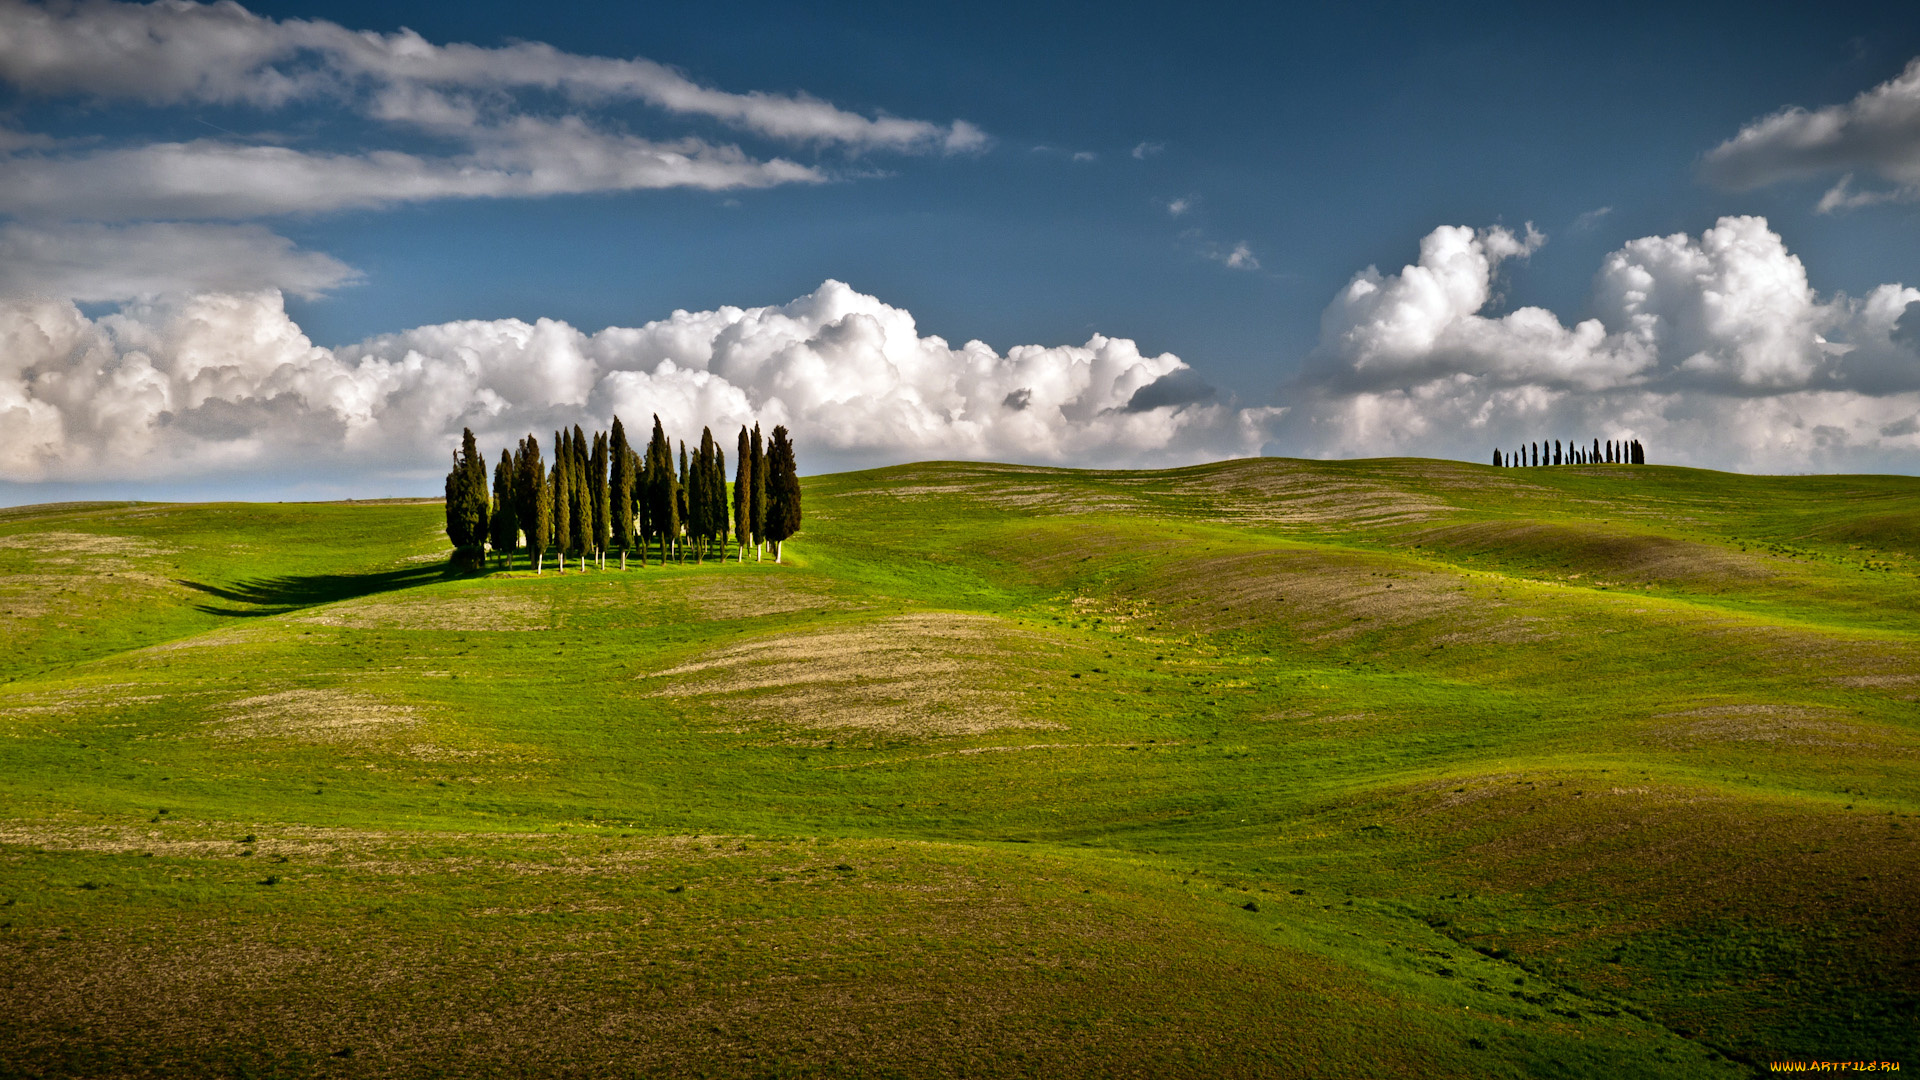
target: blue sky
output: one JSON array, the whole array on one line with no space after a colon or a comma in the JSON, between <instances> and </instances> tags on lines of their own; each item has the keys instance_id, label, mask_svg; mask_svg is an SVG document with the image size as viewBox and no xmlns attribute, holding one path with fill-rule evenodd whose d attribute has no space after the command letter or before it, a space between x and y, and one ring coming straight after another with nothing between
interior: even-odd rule
<instances>
[{"instance_id":1,"label":"blue sky","mask_svg":"<svg viewBox=\"0 0 1920 1080\"><path fill-rule=\"evenodd\" d=\"M1920 391L1920 314L1902 331L1903 287L1920 283L1920 122L1869 117L1908 105L1900 79L1920 50L1910 5L1411 6L1214 8L1106 4L874 7L252 3L237 22L266 52L223 53L221 18L168 22L135 5L0 5L0 135L12 304L72 299L72 313L20 309L13 319L69 344L10 373L16 436L0 436L0 499L105 485L145 491L248 491L297 479L301 491L378 493L431 475L449 427L497 435L650 407L685 425L789 421L819 469L948 456L1148 465L1251 452L1469 456L1528 437L1641 436L1684 463L1773 471L1920 470L1920 436L1901 431ZM331 198L267 174L235 198L220 159L272 147L316 163L319 186L392 151L449 171L506 161L507 180L404 196L412 165L375 176L360 196ZM580 332L573 392L515 397L511 373L560 363L523 343L496 357L435 325L547 320ZM316 22L394 42L404 27L431 51L466 43L488 51L460 76L368 68ZM608 181L576 155L634 151L633 139L719 155L696 184ZM1795 273L1804 279L1752 300L1791 326L1685 327L1722 284ZM1844 109L1859 98L1868 135L1806 155L1805 138L1756 126L1792 107ZM753 96L846 121L897 118L917 127L822 136L728 112ZM678 80L668 90L588 91L539 81L595 59L650 62L638 78ZM725 309L795 306L763 357L724 359ZM113 379L47 381L57 363L146 387L145 440L101 427ZM929 335L955 350L978 338L996 357L993 376L899 375L926 362ZM666 318L689 311L702 342L641 346L589 334ZM132 25L172 42L188 73L99 42ZM1025 381L1063 387L1043 404L1074 437L1035 442L1041 413L1009 405ZM1400 274L1449 225L1466 229L1433 283ZM837 351L852 317L880 325L873 363ZM1153 411L1135 393L1154 381L1214 389ZM186 148L166 165L169 199L141 194L154 147ZM397 386L408 351L466 372ZM1371 265L1386 301L1335 304ZM1648 308L1615 288L1637 272L1666 284ZM269 304L230 304L211 322L209 298L279 289ZM1657 308L1673 329L1636 343L1632 318ZM282 351L222 360L217 333ZM539 75L498 75L529 58L514 43L547 45ZM688 87L726 99L711 109L660 104ZM1430 285L1466 306L1435 313L1419 299ZM1552 331L1505 317L1527 307L1552 313ZM799 348L822 385L793 391ZM428 118L421 94L471 110ZM302 432L298 453L266 445L290 428ZM546 185L557 154L581 175ZM1095 358L1115 338L1133 343L1127 358ZM502 135L520 120L548 125L536 136ZM1018 363L1008 350L1031 344L1053 351ZM1589 317L1609 336L1576 341Z\"/></svg>"}]
</instances>

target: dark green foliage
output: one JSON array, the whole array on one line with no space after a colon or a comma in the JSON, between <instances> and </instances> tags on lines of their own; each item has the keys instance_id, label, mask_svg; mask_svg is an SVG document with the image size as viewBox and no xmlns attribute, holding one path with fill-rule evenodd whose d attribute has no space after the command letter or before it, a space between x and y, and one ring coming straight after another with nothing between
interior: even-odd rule
<instances>
[{"instance_id":1,"label":"dark green foliage","mask_svg":"<svg viewBox=\"0 0 1920 1080\"><path fill-rule=\"evenodd\" d=\"M711 506L707 490L710 478L707 466L711 455L710 433L703 439L689 467L684 444L682 448L683 469L687 477L687 524L690 541L695 548L697 560L701 557L712 530L710 515Z\"/></svg>"},{"instance_id":2,"label":"dark green foliage","mask_svg":"<svg viewBox=\"0 0 1920 1080\"><path fill-rule=\"evenodd\" d=\"M572 536L572 499L569 487L570 476L569 461L571 456L566 445L566 435L557 430L554 434L554 461L550 471L551 507L551 544L562 558L570 548Z\"/></svg>"},{"instance_id":3,"label":"dark green foliage","mask_svg":"<svg viewBox=\"0 0 1920 1080\"><path fill-rule=\"evenodd\" d=\"M531 433L519 443L515 459L515 493L518 500L518 514L526 539L530 557L537 572L542 568L546 549L551 540L552 514L552 493L537 438Z\"/></svg>"},{"instance_id":4,"label":"dark green foliage","mask_svg":"<svg viewBox=\"0 0 1920 1080\"><path fill-rule=\"evenodd\" d=\"M612 424L610 444L610 489L608 495L610 518L610 540L613 547L623 553L634 545L634 486L633 453L628 443L622 422L616 415Z\"/></svg>"},{"instance_id":5,"label":"dark green foliage","mask_svg":"<svg viewBox=\"0 0 1920 1080\"><path fill-rule=\"evenodd\" d=\"M469 427L463 430L461 449L454 455L454 464L445 481L446 534L462 560L476 561L487 539L489 510L485 459L480 455Z\"/></svg>"},{"instance_id":6,"label":"dark green foliage","mask_svg":"<svg viewBox=\"0 0 1920 1080\"><path fill-rule=\"evenodd\" d=\"M703 428L700 444L689 465L688 496L689 532L698 542L702 552L724 544L728 529L724 454L713 439L710 428Z\"/></svg>"},{"instance_id":7,"label":"dark green foliage","mask_svg":"<svg viewBox=\"0 0 1920 1080\"><path fill-rule=\"evenodd\" d=\"M675 536L677 556L678 561L684 562L685 554L683 545L679 543L680 537L688 530L689 510L688 494L686 488L688 480L688 456L684 439L679 443L679 467L674 490L675 518L680 527Z\"/></svg>"},{"instance_id":8,"label":"dark green foliage","mask_svg":"<svg viewBox=\"0 0 1920 1080\"><path fill-rule=\"evenodd\" d=\"M710 470L709 497L712 502L711 516L713 523L713 533L717 547L724 549L729 533L730 523L728 509L726 471L726 459L724 450L716 443Z\"/></svg>"},{"instance_id":9,"label":"dark green foliage","mask_svg":"<svg viewBox=\"0 0 1920 1080\"><path fill-rule=\"evenodd\" d=\"M672 447L656 414L654 418L653 433L648 445L645 466L648 497L647 527L651 535L658 538L663 563L667 559L671 544L678 535L680 523L678 485L673 466Z\"/></svg>"},{"instance_id":10,"label":"dark green foliage","mask_svg":"<svg viewBox=\"0 0 1920 1080\"><path fill-rule=\"evenodd\" d=\"M589 465L589 481L591 496L593 528L593 543L596 553L603 554L607 551L611 540L612 516L611 493L609 483L609 448L606 433L595 433L592 454Z\"/></svg>"},{"instance_id":11,"label":"dark green foliage","mask_svg":"<svg viewBox=\"0 0 1920 1080\"><path fill-rule=\"evenodd\" d=\"M779 545L786 539L800 531L802 518L801 491L794 452L785 426L776 426L772 432L768 454L768 482L769 486L766 534L776 545L776 561L779 561Z\"/></svg>"},{"instance_id":12,"label":"dark green foliage","mask_svg":"<svg viewBox=\"0 0 1920 1080\"><path fill-rule=\"evenodd\" d=\"M741 547L741 558L743 561L746 546L752 542L752 519L751 510L753 498L752 464L753 460L749 433L743 424L738 437L736 447L736 469L732 495L733 503L732 521L735 535Z\"/></svg>"},{"instance_id":13,"label":"dark green foliage","mask_svg":"<svg viewBox=\"0 0 1920 1080\"><path fill-rule=\"evenodd\" d=\"M570 442L571 457L570 461L573 529L572 542L569 550L576 555L583 555L592 548L594 536L593 507L587 441L581 427L575 425Z\"/></svg>"},{"instance_id":14,"label":"dark green foliage","mask_svg":"<svg viewBox=\"0 0 1920 1080\"><path fill-rule=\"evenodd\" d=\"M647 566L647 536L651 536L649 529L649 510L647 506L647 463L632 449L626 452L626 473L634 483L632 510L634 517L634 546L639 549L639 565Z\"/></svg>"},{"instance_id":15,"label":"dark green foliage","mask_svg":"<svg viewBox=\"0 0 1920 1080\"><path fill-rule=\"evenodd\" d=\"M519 520L516 494L514 488L516 469L510 453L503 449L493 475L493 504L490 524L491 544L495 552L505 556L507 565L511 566L512 554L518 542Z\"/></svg>"},{"instance_id":16,"label":"dark green foliage","mask_svg":"<svg viewBox=\"0 0 1920 1080\"><path fill-rule=\"evenodd\" d=\"M759 425L755 423L750 438L750 449L753 461L752 474L751 532L758 544L766 540L767 481L768 483L766 453Z\"/></svg>"}]
</instances>

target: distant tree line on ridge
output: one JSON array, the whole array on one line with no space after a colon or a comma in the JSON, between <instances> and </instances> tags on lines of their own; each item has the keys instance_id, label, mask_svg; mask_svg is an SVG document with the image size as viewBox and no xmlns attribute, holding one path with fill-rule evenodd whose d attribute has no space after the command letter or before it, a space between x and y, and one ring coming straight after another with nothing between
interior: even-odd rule
<instances>
[{"instance_id":1,"label":"distant tree line on ridge","mask_svg":"<svg viewBox=\"0 0 1920 1080\"><path fill-rule=\"evenodd\" d=\"M1559 440L1524 444L1517 450L1505 451L1494 448L1492 464L1496 467L1525 467L1570 464L1646 464L1644 448L1638 439L1603 442L1596 438L1590 448L1570 442L1563 448Z\"/></svg>"},{"instance_id":2,"label":"distant tree line on ridge","mask_svg":"<svg viewBox=\"0 0 1920 1080\"><path fill-rule=\"evenodd\" d=\"M740 430L731 492L726 475L726 455L706 428L694 453L680 441L676 466L674 447L656 414L651 437L642 451L633 449L617 416L610 431L587 436L579 426L553 433L553 465L543 463L540 443L530 434L510 450L503 449L488 490L486 462L467 428L446 480L446 531L459 562L481 567L489 550L511 569L514 552L524 547L533 571L542 573L550 549L564 572L568 558L577 558L583 572L590 558L603 570L609 552L618 552L622 571L631 552L645 565L652 549L662 563L724 555L729 533L738 541L738 562L751 547L759 561L769 542L779 563L782 543L801 529L801 495L793 447L786 427L778 425L764 442L758 425Z\"/></svg>"}]
</instances>

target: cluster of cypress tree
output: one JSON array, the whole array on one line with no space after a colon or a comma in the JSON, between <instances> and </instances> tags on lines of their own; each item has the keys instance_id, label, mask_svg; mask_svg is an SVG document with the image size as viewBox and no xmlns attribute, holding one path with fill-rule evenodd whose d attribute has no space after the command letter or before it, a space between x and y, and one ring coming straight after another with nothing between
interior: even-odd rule
<instances>
[{"instance_id":1,"label":"cluster of cypress tree","mask_svg":"<svg viewBox=\"0 0 1920 1080\"><path fill-rule=\"evenodd\" d=\"M1496 467L1524 467L1569 464L1646 464L1644 448L1638 439L1603 442L1596 438L1590 447L1570 442L1563 447L1559 440L1524 444L1516 451L1494 450L1492 464Z\"/></svg>"},{"instance_id":2,"label":"cluster of cypress tree","mask_svg":"<svg viewBox=\"0 0 1920 1080\"><path fill-rule=\"evenodd\" d=\"M455 453L453 467L445 481L446 532L454 547L456 561L477 565L482 558L489 531L491 507L487 496L485 462L480 456L470 429L463 429L462 446Z\"/></svg>"},{"instance_id":3,"label":"cluster of cypress tree","mask_svg":"<svg viewBox=\"0 0 1920 1080\"><path fill-rule=\"evenodd\" d=\"M730 532L738 542L738 562L751 546L759 560L770 542L779 563L782 543L801 528L801 494L792 444L786 427L778 425L764 442L759 427L741 428L736 446L737 468L730 494L724 452L706 428L694 453L680 441L677 455L656 414L650 439L642 451L633 448L617 416L610 431L588 437L580 427L554 432L552 466L543 463L539 441L531 435L500 455L489 498L484 463L467 428L446 482L447 533L461 562L478 567L488 547L510 568L514 552L524 544L531 568L541 574L550 548L563 571L574 557L584 572L590 558L602 570L609 552L617 552L624 571L630 551L645 565L651 549L662 563L723 554Z\"/></svg>"}]
</instances>

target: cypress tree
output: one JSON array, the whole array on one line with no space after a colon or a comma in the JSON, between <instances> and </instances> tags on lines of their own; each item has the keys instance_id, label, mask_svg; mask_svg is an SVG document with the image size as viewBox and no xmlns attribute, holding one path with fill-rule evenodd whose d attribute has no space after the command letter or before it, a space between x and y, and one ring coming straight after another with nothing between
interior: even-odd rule
<instances>
[{"instance_id":1,"label":"cypress tree","mask_svg":"<svg viewBox=\"0 0 1920 1080\"><path fill-rule=\"evenodd\" d=\"M703 561L707 540L711 531L708 515L710 507L706 489L709 478L707 464L710 448L710 441L698 448L686 470L687 498L687 516L689 540L697 562Z\"/></svg>"},{"instance_id":2,"label":"cypress tree","mask_svg":"<svg viewBox=\"0 0 1920 1080\"><path fill-rule=\"evenodd\" d=\"M610 517L610 543L620 554L621 570L626 570L626 553L632 542L633 508L633 485L631 471L631 450L627 443L623 425L616 414L613 421L609 445L610 478L608 497Z\"/></svg>"},{"instance_id":3,"label":"cypress tree","mask_svg":"<svg viewBox=\"0 0 1920 1080\"><path fill-rule=\"evenodd\" d=\"M782 541L800 531L802 518L801 507L801 494L794 452L785 426L776 426L772 433L768 454L769 485L766 536L773 542L776 563L781 562Z\"/></svg>"},{"instance_id":4,"label":"cypress tree","mask_svg":"<svg viewBox=\"0 0 1920 1080\"><path fill-rule=\"evenodd\" d=\"M444 496L445 532L456 553L455 558L472 543L473 522L469 518L465 488L468 473L461 460L459 450L453 453L453 465L445 479ZM471 435L469 430L467 436L470 441Z\"/></svg>"},{"instance_id":5,"label":"cypress tree","mask_svg":"<svg viewBox=\"0 0 1920 1080\"><path fill-rule=\"evenodd\" d=\"M714 526L715 543L719 558L724 562L724 550L729 536L730 524L728 508L726 469L726 458L724 448L716 442L714 447L713 460L709 490L712 507L710 513Z\"/></svg>"},{"instance_id":6,"label":"cypress tree","mask_svg":"<svg viewBox=\"0 0 1920 1080\"><path fill-rule=\"evenodd\" d=\"M516 443L513 454L515 509L520 526L525 535L529 553L529 566L533 566L534 510L532 504L534 485L530 471L539 471L537 460L537 442L530 436ZM531 459L528 449L530 442L534 447Z\"/></svg>"},{"instance_id":7,"label":"cypress tree","mask_svg":"<svg viewBox=\"0 0 1920 1080\"><path fill-rule=\"evenodd\" d=\"M646 467L648 480L649 528L659 539L662 564L669 560L669 545L678 532L679 521L671 445L656 414L654 418L653 434L648 446Z\"/></svg>"},{"instance_id":8,"label":"cypress tree","mask_svg":"<svg viewBox=\"0 0 1920 1080\"><path fill-rule=\"evenodd\" d=\"M570 445L572 455L571 466L570 493L573 497L573 548L579 555L583 573L594 542L593 499L590 476L588 444L583 431L577 424L573 430Z\"/></svg>"},{"instance_id":9,"label":"cypress tree","mask_svg":"<svg viewBox=\"0 0 1920 1080\"><path fill-rule=\"evenodd\" d=\"M610 545L613 513L609 480L610 450L606 433L596 433L591 468L593 497L594 537L600 568L605 570L605 554Z\"/></svg>"},{"instance_id":10,"label":"cypress tree","mask_svg":"<svg viewBox=\"0 0 1920 1080\"><path fill-rule=\"evenodd\" d=\"M517 464L518 482L516 492L521 500L521 519L531 559L537 574L542 573L546 548L551 538L552 510L552 494L536 437L530 434L521 442L521 452Z\"/></svg>"},{"instance_id":11,"label":"cypress tree","mask_svg":"<svg viewBox=\"0 0 1920 1080\"><path fill-rule=\"evenodd\" d=\"M683 437L680 441L680 482L674 485L674 519L680 522L680 527L687 532L687 540L692 540L690 524L687 520L687 441ZM674 536L674 559L684 565L687 560L687 546L678 542L681 536Z\"/></svg>"},{"instance_id":12,"label":"cypress tree","mask_svg":"<svg viewBox=\"0 0 1920 1080\"><path fill-rule=\"evenodd\" d=\"M571 511L572 499L568 489L570 477L570 454L566 445L566 433L556 430L554 440L555 459L550 471L552 530L552 543L555 549L561 573L565 573L565 559L570 546L572 531Z\"/></svg>"},{"instance_id":13,"label":"cypress tree","mask_svg":"<svg viewBox=\"0 0 1920 1080\"><path fill-rule=\"evenodd\" d=\"M504 447L493 474L493 506L490 527L492 546L495 552L505 556L505 568L510 570L513 552L517 546L519 528L516 495L514 488L516 469L509 452Z\"/></svg>"},{"instance_id":14,"label":"cypress tree","mask_svg":"<svg viewBox=\"0 0 1920 1080\"><path fill-rule=\"evenodd\" d=\"M717 470L717 448L712 437L710 427L703 427L701 439L693 467L697 475L697 485L689 494L690 509L697 503L697 508L692 511L697 522L696 531L701 539L702 555L715 545L715 541L724 528L724 474ZM715 503L716 486L721 497L719 506Z\"/></svg>"},{"instance_id":15,"label":"cypress tree","mask_svg":"<svg viewBox=\"0 0 1920 1080\"><path fill-rule=\"evenodd\" d=\"M478 520L474 538L473 549L476 565L483 565L485 545L489 534L491 507L488 491L488 478L486 457L474 445L468 462L469 476L468 481L470 496L478 512Z\"/></svg>"},{"instance_id":16,"label":"cypress tree","mask_svg":"<svg viewBox=\"0 0 1920 1080\"><path fill-rule=\"evenodd\" d=\"M751 507L753 498L751 443L748 431L743 424L738 437L736 447L736 469L732 495L733 501L733 526L738 545L738 562L743 563L747 547L752 541Z\"/></svg>"},{"instance_id":17,"label":"cypress tree","mask_svg":"<svg viewBox=\"0 0 1920 1080\"><path fill-rule=\"evenodd\" d=\"M463 428L461 449L454 454L454 466L446 478L445 489L446 532L456 551L455 560L477 566L484 557L484 548L488 535L489 509L485 459L479 454L471 428Z\"/></svg>"},{"instance_id":18,"label":"cypress tree","mask_svg":"<svg viewBox=\"0 0 1920 1080\"><path fill-rule=\"evenodd\" d=\"M634 479L634 543L639 550L639 566L647 566L647 538L653 535L653 503L646 502L651 498L646 459L633 450L628 450L628 463L626 470Z\"/></svg>"},{"instance_id":19,"label":"cypress tree","mask_svg":"<svg viewBox=\"0 0 1920 1080\"><path fill-rule=\"evenodd\" d=\"M765 448L759 425L755 423L750 436L750 451L753 459L752 476L751 531L756 541L756 562L763 556L766 539L766 516L768 500L768 466Z\"/></svg>"}]
</instances>

